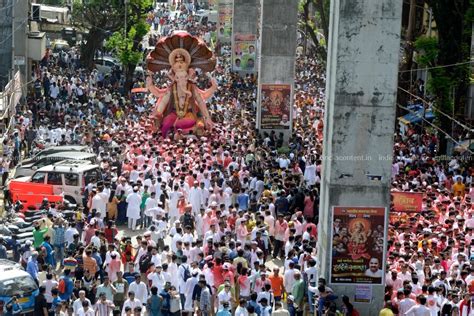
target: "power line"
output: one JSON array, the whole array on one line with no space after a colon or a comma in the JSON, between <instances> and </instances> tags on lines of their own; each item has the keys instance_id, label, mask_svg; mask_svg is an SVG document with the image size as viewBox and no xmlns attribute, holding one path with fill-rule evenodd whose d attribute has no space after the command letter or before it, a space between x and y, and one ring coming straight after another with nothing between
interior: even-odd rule
<instances>
[{"instance_id":1,"label":"power line","mask_svg":"<svg viewBox=\"0 0 474 316\"><path fill-rule=\"evenodd\" d=\"M435 106L424 99L416 95L415 95L408 91L400 87L397 88L408 94L422 101L423 104L426 104L431 106L432 107L441 114L447 117L451 120L458 124L458 125L471 132L473 128L472 126L468 126L458 121L453 117L445 113Z\"/></svg>"},{"instance_id":2,"label":"power line","mask_svg":"<svg viewBox=\"0 0 474 316\"><path fill-rule=\"evenodd\" d=\"M409 70L399 71L399 73L413 72L414 71L425 70L436 69L453 67L462 65L474 63L474 61L470 60L472 61L461 62L453 64L438 66L437 66L422 68L413 69Z\"/></svg>"},{"instance_id":3,"label":"power line","mask_svg":"<svg viewBox=\"0 0 474 316\"><path fill-rule=\"evenodd\" d=\"M28 22L28 19L25 20L18 25L18 27L13 30L12 31L10 35L6 37L3 41L0 42L0 45L4 44L6 42L12 37L14 32L15 32L21 27Z\"/></svg>"},{"instance_id":4,"label":"power line","mask_svg":"<svg viewBox=\"0 0 474 316\"><path fill-rule=\"evenodd\" d=\"M450 135L448 133L437 126L433 124L429 121L425 119L425 117L418 112L416 112L412 110L397 103L397 106L402 109L406 110L413 114L417 117L424 121L424 122L428 124L437 130L443 133L447 138L451 140L459 146L461 146L461 143L457 141ZM466 149L470 154L474 154L469 148L466 148Z\"/></svg>"}]
</instances>

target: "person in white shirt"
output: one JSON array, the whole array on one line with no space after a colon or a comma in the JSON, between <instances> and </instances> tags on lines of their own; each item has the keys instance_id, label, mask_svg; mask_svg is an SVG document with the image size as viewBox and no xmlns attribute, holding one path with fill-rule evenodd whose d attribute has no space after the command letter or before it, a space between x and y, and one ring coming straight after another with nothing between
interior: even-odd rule
<instances>
[{"instance_id":1,"label":"person in white shirt","mask_svg":"<svg viewBox=\"0 0 474 316\"><path fill-rule=\"evenodd\" d=\"M135 281L130 284L129 289L129 293L133 292L136 298L141 302L147 302L148 296L148 292L147 285L143 282L141 282L141 276L136 274Z\"/></svg>"},{"instance_id":2,"label":"person in white shirt","mask_svg":"<svg viewBox=\"0 0 474 316\"><path fill-rule=\"evenodd\" d=\"M128 203L127 210L126 214L128 219L128 228L135 231L137 219L141 218L140 217L140 210L141 200L142 200L141 196L138 192L138 187L134 187L133 189L133 193L127 196L126 201Z\"/></svg>"},{"instance_id":3,"label":"person in white shirt","mask_svg":"<svg viewBox=\"0 0 474 316\"><path fill-rule=\"evenodd\" d=\"M152 191L150 195L151 196L147 198L145 202L145 208L144 212L145 216L145 221L144 226L147 227L149 226L154 218L153 217L153 212L150 212L150 208L151 209L158 207L158 202L156 199L156 192Z\"/></svg>"},{"instance_id":4,"label":"person in white shirt","mask_svg":"<svg viewBox=\"0 0 474 316\"><path fill-rule=\"evenodd\" d=\"M412 299L409 297L411 293L412 292L408 289L405 289L404 291L404 295L405 297L400 301L399 306L399 315L405 315L406 312L411 308L416 305L416 302Z\"/></svg>"},{"instance_id":5,"label":"person in white shirt","mask_svg":"<svg viewBox=\"0 0 474 316\"><path fill-rule=\"evenodd\" d=\"M219 310L223 308L223 304L226 302L230 304L232 301L232 295L231 290L230 292L231 287L230 283L225 283L224 289L223 289L219 292L217 296L219 306Z\"/></svg>"},{"instance_id":6,"label":"person in white shirt","mask_svg":"<svg viewBox=\"0 0 474 316\"><path fill-rule=\"evenodd\" d=\"M152 282L152 286L158 287L157 288L159 293L163 290L165 283L166 283L164 274L162 272L162 266L160 265L156 265L155 270L155 271L149 274L148 274L147 278Z\"/></svg>"},{"instance_id":7,"label":"person in white shirt","mask_svg":"<svg viewBox=\"0 0 474 316\"><path fill-rule=\"evenodd\" d=\"M365 272L365 276L366 276L374 278L382 278L383 272L380 268L379 270L379 260L376 258L371 258L369 262L369 270L368 268Z\"/></svg>"},{"instance_id":8,"label":"person in white shirt","mask_svg":"<svg viewBox=\"0 0 474 316\"><path fill-rule=\"evenodd\" d=\"M100 190L98 192L93 190L95 193L92 199L91 208L92 209L90 210L95 209L96 211L101 213L101 219L104 219L106 214L106 205L108 201L109 197L109 194L105 193L103 188L99 188L98 190Z\"/></svg>"},{"instance_id":9,"label":"person in white shirt","mask_svg":"<svg viewBox=\"0 0 474 316\"><path fill-rule=\"evenodd\" d=\"M284 286L287 291L288 295L292 294L291 293L291 291L295 282L294 275L297 270L294 268L295 264L294 262L290 262L287 270L285 271L284 276Z\"/></svg>"},{"instance_id":10,"label":"person in white shirt","mask_svg":"<svg viewBox=\"0 0 474 316\"><path fill-rule=\"evenodd\" d=\"M84 301L82 302L82 306L78 311L78 312L73 315L82 316L95 316L95 312L91 306L90 302L86 301Z\"/></svg>"},{"instance_id":11,"label":"person in white shirt","mask_svg":"<svg viewBox=\"0 0 474 316\"><path fill-rule=\"evenodd\" d=\"M53 302L52 289L57 287L58 286L58 282L57 281L53 279L53 275L51 273L47 273L46 275L46 279L42 284L45 288L46 290L44 295L45 295L46 300L49 304Z\"/></svg>"},{"instance_id":12,"label":"person in white shirt","mask_svg":"<svg viewBox=\"0 0 474 316\"><path fill-rule=\"evenodd\" d=\"M87 302L89 306L91 305L90 300L85 296L86 294L84 290L80 290L82 291L79 291L79 298L74 301L73 305L73 309L74 315L77 315L79 311L83 306L83 302Z\"/></svg>"},{"instance_id":13,"label":"person in white shirt","mask_svg":"<svg viewBox=\"0 0 474 316\"><path fill-rule=\"evenodd\" d=\"M427 300L425 296L421 295L418 297L419 305L412 306L409 310L404 313L404 316L430 316L431 314L430 309L426 306Z\"/></svg>"},{"instance_id":14,"label":"person in white shirt","mask_svg":"<svg viewBox=\"0 0 474 316\"><path fill-rule=\"evenodd\" d=\"M132 312L136 307L142 307L142 302L139 300L135 298L135 292L130 290L129 289L128 296L129 298L125 301L122 310L122 316L125 316L127 307L130 308L131 308ZM132 282L132 284L134 283L136 282Z\"/></svg>"}]
</instances>

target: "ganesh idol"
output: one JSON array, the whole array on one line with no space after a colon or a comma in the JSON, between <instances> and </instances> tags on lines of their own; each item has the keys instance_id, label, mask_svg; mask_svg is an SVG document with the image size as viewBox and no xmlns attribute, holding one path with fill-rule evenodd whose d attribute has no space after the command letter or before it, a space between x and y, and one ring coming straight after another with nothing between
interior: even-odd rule
<instances>
[{"instance_id":1,"label":"ganesh idol","mask_svg":"<svg viewBox=\"0 0 474 316\"><path fill-rule=\"evenodd\" d=\"M171 84L162 90L153 84L151 76L147 76L147 88L158 99L151 115L155 122L155 128L160 130L165 138L171 130L180 130L184 132L192 132L199 135L212 128L213 124L205 102L211 97L217 89L217 82L208 75L215 67L216 61L212 53L203 41L184 31L177 31L170 36L161 39L147 58L147 68L151 73L168 69L168 76L171 80ZM211 88L200 90L196 84L196 71L197 67L211 78Z\"/></svg>"}]
</instances>

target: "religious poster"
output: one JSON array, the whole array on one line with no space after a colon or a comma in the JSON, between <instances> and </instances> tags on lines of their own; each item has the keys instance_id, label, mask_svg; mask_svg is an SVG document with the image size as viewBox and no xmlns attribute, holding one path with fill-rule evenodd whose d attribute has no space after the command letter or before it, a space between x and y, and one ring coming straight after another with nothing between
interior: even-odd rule
<instances>
[{"instance_id":1,"label":"religious poster","mask_svg":"<svg viewBox=\"0 0 474 316\"><path fill-rule=\"evenodd\" d=\"M261 102L260 129L289 129L291 124L290 120L291 98L291 84L261 84L261 94L260 98Z\"/></svg>"},{"instance_id":2,"label":"religious poster","mask_svg":"<svg viewBox=\"0 0 474 316\"><path fill-rule=\"evenodd\" d=\"M343 284L382 284L384 273L384 258L383 254L384 246L384 241L385 207L344 207L338 206L333 208L332 248L330 279L330 283Z\"/></svg>"},{"instance_id":3,"label":"religious poster","mask_svg":"<svg viewBox=\"0 0 474 316\"><path fill-rule=\"evenodd\" d=\"M218 0L218 15L217 36L219 43L231 43L232 28L233 8L233 0Z\"/></svg>"},{"instance_id":4,"label":"religious poster","mask_svg":"<svg viewBox=\"0 0 474 316\"><path fill-rule=\"evenodd\" d=\"M232 70L237 71L254 72L256 69L256 35L252 34L235 34L234 37L232 55Z\"/></svg>"},{"instance_id":5,"label":"religious poster","mask_svg":"<svg viewBox=\"0 0 474 316\"><path fill-rule=\"evenodd\" d=\"M422 212L422 207L423 193L409 192L392 192L391 195L392 196L393 210L397 212Z\"/></svg>"}]
</instances>

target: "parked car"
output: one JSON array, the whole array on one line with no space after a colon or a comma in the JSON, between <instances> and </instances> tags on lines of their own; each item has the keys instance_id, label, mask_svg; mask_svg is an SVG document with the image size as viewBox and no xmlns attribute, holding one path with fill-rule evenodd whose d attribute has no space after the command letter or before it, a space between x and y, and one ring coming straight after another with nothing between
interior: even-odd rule
<instances>
[{"instance_id":1,"label":"parked car","mask_svg":"<svg viewBox=\"0 0 474 316\"><path fill-rule=\"evenodd\" d=\"M63 152L68 152L72 151L79 152L89 152L91 147L87 146L73 145L69 145L67 146L51 146L44 149L38 152L33 156L31 158L25 159L24 158L23 163L28 163L31 161L42 158L42 157L56 153Z\"/></svg>"},{"instance_id":2,"label":"parked car","mask_svg":"<svg viewBox=\"0 0 474 316\"><path fill-rule=\"evenodd\" d=\"M2 301L4 306L11 301L14 295L17 299L17 303L21 306L23 315L33 311L35 302L35 297L39 294L38 286L35 281L30 275L30 274L23 270L19 264L8 260L0 260L0 301Z\"/></svg>"},{"instance_id":3,"label":"parked car","mask_svg":"<svg viewBox=\"0 0 474 316\"><path fill-rule=\"evenodd\" d=\"M37 183L51 185L53 190L51 191L55 195L63 195L65 201L75 204L81 205L86 184L92 182L92 181L101 179L101 175L99 165L93 164L87 160L65 160L52 165L46 166L39 169L30 177L26 177L18 178L12 181Z\"/></svg>"},{"instance_id":4,"label":"parked car","mask_svg":"<svg viewBox=\"0 0 474 316\"><path fill-rule=\"evenodd\" d=\"M70 50L70 46L67 41L60 39L56 39L58 40L53 41L51 46L52 50L52 53L54 57L58 57L61 52L67 52Z\"/></svg>"},{"instance_id":5,"label":"parked car","mask_svg":"<svg viewBox=\"0 0 474 316\"><path fill-rule=\"evenodd\" d=\"M217 23L218 21L218 12L214 10L213 11L205 10L200 10L196 12L196 13L193 17L194 21L197 22L202 25L206 25L210 22L211 23Z\"/></svg>"},{"instance_id":6,"label":"parked car","mask_svg":"<svg viewBox=\"0 0 474 316\"><path fill-rule=\"evenodd\" d=\"M28 163L23 163L17 166L14 177L15 178L30 176L38 169L48 165L54 164L61 161L66 160L87 160L93 163L97 163L97 157L94 153L71 151L65 151L51 154L35 160Z\"/></svg>"},{"instance_id":7,"label":"parked car","mask_svg":"<svg viewBox=\"0 0 474 316\"><path fill-rule=\"evenodd\" d=\"M96 68L99 73L106 74L110 74L113 70L115 67L121 68L121 65L119 61L111 57L105 56L101 57L99 57L94 60Z\"/></svg>"}]
</instances>

